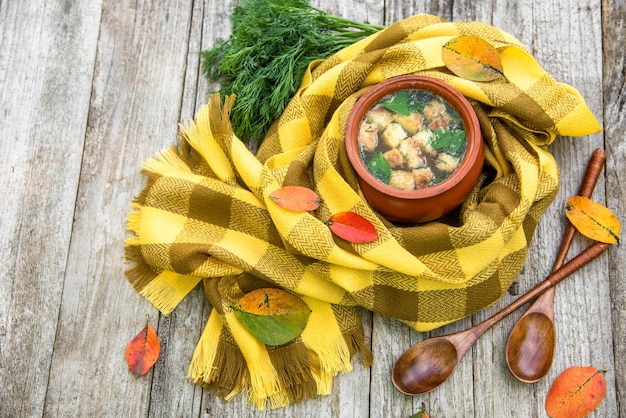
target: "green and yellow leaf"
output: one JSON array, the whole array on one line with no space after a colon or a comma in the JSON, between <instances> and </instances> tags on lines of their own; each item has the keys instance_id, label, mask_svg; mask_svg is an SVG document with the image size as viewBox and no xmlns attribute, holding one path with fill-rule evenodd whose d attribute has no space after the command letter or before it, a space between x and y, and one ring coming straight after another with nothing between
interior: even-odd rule
<instances>
[{"instance_id":1,"label":"green and yellow leaf","mask_svg":"<svg viewBox=\"0 0 626 418\"><path fill-rule=\"evenodd\" d=\"M257 339L267 345L282 345L298 337L306 326L311 311L308 306L300 297L277 288L260 288L252 291L244 295L233 308L234 313L241 324Z\"/></svg>"}]
</instances>

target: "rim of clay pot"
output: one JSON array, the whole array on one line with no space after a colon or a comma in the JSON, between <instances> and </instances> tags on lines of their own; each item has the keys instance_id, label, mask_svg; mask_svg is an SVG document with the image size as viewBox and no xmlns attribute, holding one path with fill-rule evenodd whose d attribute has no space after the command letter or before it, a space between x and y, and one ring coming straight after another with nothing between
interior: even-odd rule
<instances>
[{"instance_id":1,"label":"rim of clay pot","mask_svg":"<svg viewBox=\"0 0 626 418\"><path fill-rule=\"evenodd\" d=\"M358 99L349 116L346 127L346 149L350 162L360 177L379 192L402 199L421 199L438 195L451 189L461 182L470 171L480 153L482 142L482 136L477 116L468 100L459 92L451 86L443 81L432 77L413 75L407 75L390 78L372 87ZM452 175L440 184L417 190L401 190L385 184L374 177L364 164L359 154L357 141L360 124L368 111L385 96L402 90L426 90L442 98L457 110L463 122L466 135L466 151L460 165Z\"/></svg>"}]
</instances>

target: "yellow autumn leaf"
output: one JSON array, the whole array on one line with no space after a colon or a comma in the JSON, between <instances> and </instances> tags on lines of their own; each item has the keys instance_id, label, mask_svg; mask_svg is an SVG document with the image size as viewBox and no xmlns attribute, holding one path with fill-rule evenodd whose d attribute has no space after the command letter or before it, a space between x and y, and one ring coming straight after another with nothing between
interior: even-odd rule
<instances>
[{"instance_id":1,"label":"yellow autumn leaf","mask_svg":"<svg viewBox=\"0 0 626 418\"><path fill-rule=\"evenodd\" d=\"M569 198L566 204L565 211L567 217L580 233L596 241L613 244L619 241L621 226L620 222L611 210L604 206L585 197L579 196L574 196Z\"/></svg>"},{"instance_id":2,"label":"yellow autumn leaf","mask_svg":"<svg viewBox=\"0 0 626 418\"><path fill-rule=\"evenodd\" d=\"M452 39L442 46L442 58L448 69L458 76L473 81L491 81L503 77L503 69L500 57L499 51L489 43L478 36L464 35Z\"/></svg>"}]
</instances>

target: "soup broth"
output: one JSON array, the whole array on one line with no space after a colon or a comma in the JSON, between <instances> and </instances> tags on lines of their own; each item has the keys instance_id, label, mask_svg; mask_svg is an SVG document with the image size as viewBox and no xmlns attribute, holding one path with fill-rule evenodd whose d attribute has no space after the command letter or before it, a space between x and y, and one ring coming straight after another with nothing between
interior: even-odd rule
<instances>
[{"instance_id":1,"label":"soup broth","mask_svg":"<svg viewBox=\"0 0 626 418\"><path fill-rule=\"evenodd\" d=\"M385 184L400 190L418 190L434 186L447 180L461 164L466 152L466 135L464 125L459 114L449 103L438 96L423 90L402 90L386 96L378 102L367 112L360 125L358 137L359 155L372 175Z\"/></svg>"}]
</instances>

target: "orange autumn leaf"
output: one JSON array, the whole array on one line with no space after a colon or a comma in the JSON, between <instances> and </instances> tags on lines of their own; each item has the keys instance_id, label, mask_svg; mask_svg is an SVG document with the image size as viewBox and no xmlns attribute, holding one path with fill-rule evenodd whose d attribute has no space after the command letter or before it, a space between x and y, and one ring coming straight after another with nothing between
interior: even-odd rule
<instances>
[{"instance_id":1,"label":"orange autumn leaf","mask_svg":"<svg viewBox=\"0 0 626 418\"><path fill-rule=\"evenodd\" d=\"M448 69L458 76L473 81L491 81L503 77L503 69L500 56L498 50L486 41L478 36L464 35L452 39L442 46L442 58Z\"/></svg>"},{"instance_id":2,"label":"orange autumn leaf","mask_svg":"<svg viewBox=\"0 0 626 418\"><path fill-rule=\"evenodd\" d=\"M307 304L298 296L277 288L260 288L247 293L232 308L239 322L257 339L265 344L274 346L284 344L294 339L300 335L306 326L311 311Z\"/></svg>"},{"instance_id":3,"label":"orange autumn leaf","mask_svg":"<svg viewBox=\"0 0 626 418\"><path fill-rule=\"evenodd\" d=\"M565 209L566 215L569 220L577 229L582 234L593 240L610 244L616 243L619 239L621 227L621 223L610 209L585 197L579 196L574 196L568 199Z\"/></svg>"},{"instance_id":4,"label":"orange autumn leaf","mask_svg":"<svg viewBox=\"0 0 626 418\"><path fill-rule=\"evenodd\" d=\"M155 328L147 321L145 327L131 340L126 349L125 356L131 372L136 376L142 376L154 365L158 358L160 353L160 344Z\"/></svg>"},{"instance_id":5,"label":"orange autumn leaf","mask_svg":"<svg viewBox=\"0 0 626 418\"><path fill-rule=\"evenodd\" d=\"M319 196L313 190L300 186L284 186L270 193L269 196L272 200L282 207L294 211L311 211L317 209L321 202Z\"/></svg>"},{"instance_id":6,"label":"orange autumn leaf","mask_svg":"<svg viewBox=\"0 0 626 418\"><path fill-rule=\"evenodd\" d=\"M573 366L565 370L556 378L547 395L545 406L547 414L552 418L581 418L586 416L598 407L604 398L606 393L606 383L603 374L593 367L589 367Z\"/></svg>"},{"instance_id":7,"label":"orange autumn leaf","mask_svg":"<svg viewBox=\"0 0 626 418\"><path fill-rule=\"evenodd\" d=\"M373 241L378 237L377 232L373 224L365 218L353 212L341 212L332 216L327 223L333 233L343 239L352 243L365 243Z\"/></svg>"}]
</instances>

